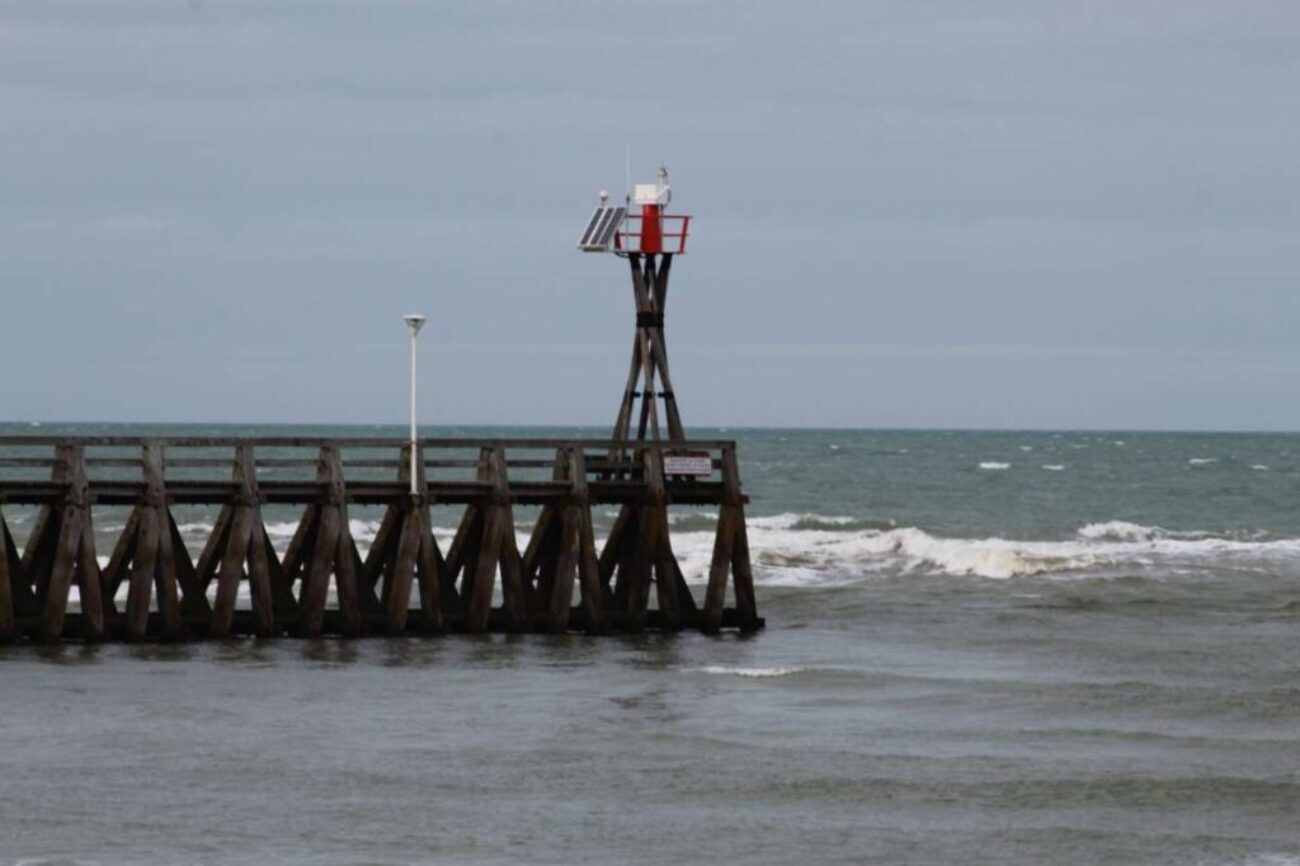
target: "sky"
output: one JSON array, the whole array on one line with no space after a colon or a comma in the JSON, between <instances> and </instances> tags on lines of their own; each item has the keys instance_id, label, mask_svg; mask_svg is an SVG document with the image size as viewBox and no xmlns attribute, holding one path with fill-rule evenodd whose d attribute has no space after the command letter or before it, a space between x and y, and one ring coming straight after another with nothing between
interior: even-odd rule
<instances>
[{"instance_id":1,"label":"sky","mask_svg":"<svg viewBox=\"0 0 1300 866\"><path fill-rule=\"evenodd\" d=\"M0 2L0 420L402 423L408 410L407 311L430 317L420 339L421 423L613 424L630 353L635 312L625 262L575 249L600 188L623 194L628 151L634 181L651 181L661 160L670 169L675 211L694 215L690 252L674 264L665 329L685 425L1300 430L1300 3L1263 0L892 2L320 2Z\"/></svg>"}]
</instances>

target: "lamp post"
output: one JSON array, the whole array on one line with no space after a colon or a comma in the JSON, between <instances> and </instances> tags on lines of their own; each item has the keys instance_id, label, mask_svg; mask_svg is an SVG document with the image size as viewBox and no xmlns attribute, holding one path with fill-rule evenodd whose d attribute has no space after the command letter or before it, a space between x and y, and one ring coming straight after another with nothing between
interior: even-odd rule
<instances>
[{"instance_id":1,"label":"lamp post","mask_svg":"<svg viewBox=\"0 0 1300 866\"><path fill-rule=\"evenodd\" d=\"M409 314L403 317L410 331L411 339L410 414L410 492L413 498L418 495L417 483L418 479L417 464L417 336L426 320L423 315Z\"/></svg>"}]
</instances>

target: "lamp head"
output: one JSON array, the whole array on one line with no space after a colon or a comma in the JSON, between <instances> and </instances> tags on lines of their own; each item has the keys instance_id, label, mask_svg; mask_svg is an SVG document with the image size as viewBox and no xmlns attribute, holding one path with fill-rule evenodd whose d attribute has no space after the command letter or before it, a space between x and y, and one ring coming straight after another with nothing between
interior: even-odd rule
<instances>
[{"instance_id":1,"label":"lamp head","mask_svg":"<svg viewBox=\"0 0 1300 866\"><path fill-rule=\"evenodd\" d=\"M413 335L417 335L424 324L426 320L425 316L417 314L409 314L402 317Z\"/></svg>"}]
</instances>

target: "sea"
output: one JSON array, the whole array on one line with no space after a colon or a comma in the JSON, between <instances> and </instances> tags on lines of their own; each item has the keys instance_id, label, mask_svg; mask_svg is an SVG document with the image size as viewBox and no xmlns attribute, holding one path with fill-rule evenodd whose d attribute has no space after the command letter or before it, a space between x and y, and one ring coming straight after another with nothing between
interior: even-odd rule
<instances>
[{"instance_id":1,"label":"sea","mask_svg":"<svg viewBox=\"0 0 1300 866\"><path fill-rule=\"evenodd\" d=\"M0 647L0 864L339 864L1194 864L1272 866L1300 865L1300 435L1154 432L692 429L695 436L738 440L759 606L768 626L759 635L507 636L236 641L194 644ZM0 424L0 434L402 435L399 428L32 425ZM688 582L705 580L716 513L673 508L673 541ZM426 428L427 435L603 436L603 429ZM191 508L181 528L197 551L215 515ZM95 511L102 554L121 525L121 512ZM296 515L267 513L270 535L282 550ZM353 509L352 532L364 548L379 515ZM32 515L3 504L4 517L21 541ZM597 535L609 528L613 511L597 510ZM455 524L435 515L443 543Z\"/></svg>"}]
</instances>

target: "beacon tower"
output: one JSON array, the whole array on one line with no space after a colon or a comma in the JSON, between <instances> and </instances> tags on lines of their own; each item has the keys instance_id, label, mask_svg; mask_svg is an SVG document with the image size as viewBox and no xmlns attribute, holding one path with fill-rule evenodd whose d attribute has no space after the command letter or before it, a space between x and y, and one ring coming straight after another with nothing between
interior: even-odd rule
<instances>
[{"instance_id":1,"label":"beacon tower","mask_svg":"<svg viewBox=\"0 0 1300 866\"><path fill-rule=\"evenodd\" d=\"M636 315L630 369L611 438L616 441L669 439L678 442L686 439L669 370L664 333L664 312L673 256L685 254L691 216L666 213L672 197L666 166L661 166L655 183L636 184L624 206L611 206L605 191L577 244L583 252L611 253L629 262ZM666 426L666 437L661 436L661 425ZM636 417L635 437L631 434Z\"/></svg>"}]
</instances>

